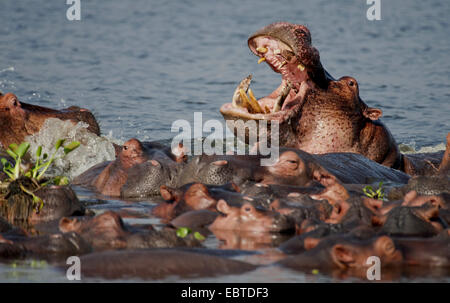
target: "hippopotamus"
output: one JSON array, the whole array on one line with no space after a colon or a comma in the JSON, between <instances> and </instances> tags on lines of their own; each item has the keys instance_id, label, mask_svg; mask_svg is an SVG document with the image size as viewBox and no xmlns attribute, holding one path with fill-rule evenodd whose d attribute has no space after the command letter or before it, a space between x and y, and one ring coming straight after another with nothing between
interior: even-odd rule
<instances>
[{"instance_id":1,"label":"hippopotamus","mask_svg":"<svg viewBox=\"0 0 450 303\"><path fill-rule=\"evenodd\" d=\"M429 153L419 153L403 155L403 160L400 169L411 175L416 176L438 176L444 178L450 178L450 131L446 137L446 150Z\"/></svg>"},{"instance_id":2,"label":"hippopotamus","mask_svg":"<svg viewBox=\"0 0 450 303\"><path fill-rule=\"evenodd\" d=\"M420 172L419 174L412 177L407 184L401 187L394 188L390 191L388 196L390 200L398 200L403 198L408 192L413 191L420 195L437 195L445 193L450 195L450 132L447 135L447 143L445 152L438 167L436 167L428 156L425 159L424 165L419 170L417 162L409 162L409 164L415 164L414 168L410 165L410 169L416 172ZM408 155L408 157L415 156L418 154ZM424 169L425 165L429 165L427 169Z\"/></svg>"},{"instance_id":3,"label":"hippopotamus","mask_svg":"<svg viewBox=\"0 0 450 303\"><path fill-rule=\"evenodd\" d=\"M294 230L294 221L289 217L276 212L260 208L253 206L251 202L247 202L241 205L233 205L224 200L219 200L217 203L217 209L220 214L208 228L212 230L218 229L221 230L234 230L258 232L288 232Z\"/></svg>"},{"instance_id":4,"label":"hippopotamus","mask_svg":"<svg viewBox=\"0 0 450 303\"><path fill-rule=\"evenodd\" d=\"M408 265L419 266L446 267L450 267L450 237L442 238L438 237L430 238L393 238L396 245L402 252L404 264Z\"/></svg>"},{"instance_id":5,"label":"hippopotamus","mask_svg":"<svg viewBox=\"0 0 450 303\"><path fill-rule=\"evenodd\" d=\"M292 202L285 200L275 199L270 205L270 209L292 218L295 222L296 226L300 226L303 221L306 220L324 221L330 217L331 213L333 207L325 200L316 201L312 199L309 201L313 202L309 205L305 205L305 203L300 203Z\"/></svg>"},{"instance_id":6,"label":"hippopotamus","mask_svg":"<svg viewBox=\"0 0 450 303\"><path fill-rule=\"evenodd\" d=\"M65 217L59 221L59 230L64 233L75 232L88 242L96 250L126 249L141 248L170 247L198 246L199 242L190 235L184 238L177 237L175 230L170 229L156 230L151 227L141 230L136 230L131 227L126 227L121 218L116 212L108 211L94 217L86 217L82 218L72 217L73 218Z\"/></svg>"},{"instance_id":7,"label":"hippopotamus","mask_svg":"<svg viewBox=\"0 0 450 303\"><path fill-rule=\"evenodd\" d=\"M296 270L315 269L320 269L324 271L336 269L347 270L345 269L358 268L367 269L370 265L366 263L367 259L372 256L376 256L380 258L380 265L384 267L395 265L400 265L403 259L401 251L396 246L393 240L387 236L374 237L367 239L361 239L350 236L337 235L324 238L319 241L312 241L307 245L306 250L302 253L287 257L276 264Z\"/></svg>"},{"instance_id":8,"label":"hippopotamus","mask_svg":"<svg viewBox=\"0 0 450 303\"><path fill-rule=\"evenodd\" d=\"M172 249L142 249L136 250L109 251L89 254L80 257L82 267L82 278L89 277L102 277L108 279L130 278L153 279L151 280L161 279L172 276L178 276L183 278L204 277L210 277L234 274L240 274L254 270L257 266L244 262L192 251ZM66 271L66 266L62 264L62 269Z\"/></svg>"},{"instance_id":9,"label":"hippopotamus","mask_svg":"<svg viewBox=\"0 0 450 303\"><path fill-rule=\"evenodd\" d=\"M262 166L261 161L265 156L259 155L205 155L195 156L186 163L178 163L170 159L157 159L146 160L148 157L138 157L133 153L129 155L129 150L123 150L117 160L110 163L99 164L81 175L74 180L75 184L92 186L104 194L125 197L142 197L160 194L160 186L165 185L171 187L180 187L189 183L200 183L212 185L222 185L228 183L233 183L238 187L248 181L264 184L278 184L300 186L317 186L326 179L331 177L348 184L369 184L376 181L391 182L401 184L408 182L409 176L397 170L385 167L358 154L352 153L332 153L321 155L315 155L293 148L281 148L278 160L272 166Z\"/></svg>"},{"instance_id":10,"label":"hippopotamus","mask_svg":"<svg viewBox=\"0 0 450 303\"><path fill-rule=\"evenodd\" d=\"M46 222L59 219L65 216L81 216L85 214L85 209L80 202L70 185L59 186L53 185L48 185L37 188L35 184L30 179L22 177L12 182L8 185L7 190L2 200L0 200L0 213L11 222L15 223L34 224L41 222ZM43 202L42 208L38 205L32 205L33 198L28 194L23 192L21 186L25 188L33 189L34 195L40 198Z\"/></svg>"},{"instance_id":11,"label":"hippopotamus","mask_svg":"<svg viewBox=\"0 0 450 303\"><path fill-rule=\"evenodd\" d=\"M446 223L441 221L439 218L439 205L433 205L429 202L419 206L399 206L394 208L385 215L381 220L382 224L381 232L389 235L401 237L433 237L443 230Z\"/></svg>"},{"instance_id":12,"label":"hippopotamus","mask_svg":"<svg viewBox=\"0 0 450 303\"><path fill-rule=\"evenodd\" d=\"M352 153L333 153L321 155L313 155L298 149L290 148L280 148L280 155L277 161L271 166L260 166L261 155L249 155L245 156L233 155L206 155L198 156L188 162L182 170L178 183L182 185L190 182L199 182L207 184L224 184L228 182L232 182L239 186L244 181L250 180L256 182L268 184L279 184L301 186L313 185L315 181L320 181L333 175L343 183L358 184L364 184L376 181L389 181L402 184L408 182L409 176L396 170L384 167L360 155Z\"/></svg>"},{"instance_id":13,"label":"hippopotamus","mask_svg":"<svg viewBox=\"0 0 450 303\"><path fill-rule=\"evenodd\" d=\"M79 122L83 122L88 124L88 130L100 136L100 128L94 116L89 110L73 106L66 109L58 110L20 102L16 95L12 93L0 94L0 144L5 148L14 143L19 144L24 141L25 137L33 134L39 132L46 119L51 118L57 118L63 120L70 120L75 124Z\"/></svg>"},{"instance_id":14,"label":"hippopotamus","mask_svg":"<svg viewBox=\"0 0 450 303\"><path fill-rule=\"evenodd\" d=\"M160 187L161 196L168 202L161 203L154 208L151 213L168 221L188 211L205 210L215 211L217 202L221 199L232 201L236 204L240 204L251 201L257 205L264 206L268 205L265 200L255 199L237 192L239 189L234 183L229 183L222 185L207 185L200 183L189 183L177 188L172 188L165 186Z\"/></svg>"},{"instance_id":15,"label":"hippopotamus","mask_svg":"<svg viewBox=\"0 0 450 303\"><path fill-rule=\"evenodd\" d=\"M226 120L236 120L277 121L279 125L279 146L299 148L309 153L318 154L334 152L348 152L359 153L372 160L389 167L399 167L401 163L401 156L396 143L389 130L379 119L382 115L381 109L369 107L360 97L358 82L353 77L343 77L336 80L322 67L318 50L312 46L311 33L305 26L283 22L277 22L264 27L249 37L248 46L253 53L260 58L259 62L265 61L275 72L281 74L282 79L280 86L267 96L256 100L249 88L251 78L244 79L238 86L234 94L232 103L226 103L219 109ZM248 89L250 98L245 95ZM271 131L269 127L267 134Z\"/></svg>"},{"instance_id":16,"label":"hippopotamus","mask_svg":"<svg viewBox=\"0 0 450 303\"><path fill-rule=\"evenodd\" d=\"M72 183L76 185L82 185L92 187L104 195L130 197L128 187L133 186L135 197L149 195L159 193L159 187L167 183L171 173L170 169L175 169L176 163L184 161L185 154L172 150L156 142L142 142L137 139L133 138L124 143L115 161L101 163L91 168L76 178Z\"/></svg>"},{"instance_id":17,"label":"hippopotamus","mask_svg":"<svg viewBox=\"0 0 450 303\"><path fill-rule=\"evenodd\" d=\"M64 234L55 233L30 237L24 234L16 233L0 236L0 258L8 259L13 258L39 258L49 260L59 260L64 259L70 256L86 254L92 252L92 248L87 241L77 234L73 232Z\"/></svg>"},{"instance_id":18,"label":"hippopotamus","mask_svg":"<svg viewBox=\"0 0 450 303\"><path fill-rule=\"evenodd\" d=\"M289 217L263 207L254 203L253 199L243 199L240 201L231 200L227 201L220 199L216 203L217 212L206 209L188 211L180 215L170 222L172 225L181 227L206 228L213 231L218 230L242 231L263 233L266 232L289 232L294 230L294 221Z\"/></svg>"}]
</instances>

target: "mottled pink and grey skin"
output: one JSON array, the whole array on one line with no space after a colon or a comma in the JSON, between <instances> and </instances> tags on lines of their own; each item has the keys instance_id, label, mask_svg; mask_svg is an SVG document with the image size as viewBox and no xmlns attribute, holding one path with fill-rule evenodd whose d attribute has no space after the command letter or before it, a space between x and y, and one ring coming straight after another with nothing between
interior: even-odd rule
<instances>
[{"instance_id":1,"label":"mottled pink and grey skin","mask_svg":"<svg viewBox=\"0 0 450 303\"><path fill-rule=\"evenodd\" d=\"M100 174L100 175L93 180L92 185L100 192L105 195L116 196L120 196L120 189L126 182L128 174L128 169L135 165L147 161L147 157L145 156L142 144L136 139L131 139L124 144L122 150L115 161L111 162Z\"/></svg>"},{"instance_id":2,"label":"mottled pink and grey skin","mask_svg":"<svg viewBox=\"0 0 450 303\"><path fill-rule=\"evenodd\" d=\"M102 163L93 167L79 176L74 180L74 184L84 186L93 187L102 194L112 196L122 196L122 188L127 182L136 167L141 164L147 164L151 167L160 168L162 162L174 164L184 161L184 153L179 153L175 154L168 148L158 143L152 142L141 142L134 138L125 142L118 154L115 161Z\"/></svg>"},{"instance_id":3,"label":"mottled pink and grey skin","mask_svg":"<svg viewBox=\"0 0 450 303\"><path fill-rule=\"evenodd\" d=\"M310 32L305 26L281 22L268 25L251 36L247 42L251 50L257 56L266 58L265 62L276 72L282 74L282 83L277 89L267 96L259 99L258 102L262 108L267 107L271 113L250 113L247 108L234 106L230 103L224 104L220 110L226 120L274 120L280 122L280 146L299 148L310 153L319 154L334 152L348 152L359 153L374 161L389 167L396 167L400 166L401 157L395 141L388 129L378 120L382 114L381 110L367 106L360 98L358 84L354 78L344 77L336 80L321 66L319 52L312 46ZM283 86L287 82L291 83L292 87L282 106L280 111L272 112L276 99L279 95ZM268 51L264 53L256 51L263 46Z\"/></svg>"},{"instance_id":4,"label":"mottled pink and grey skin","mask_svg":"<svg viewBox=\"0 0 450 303\"><path fill-rule=\"evenodd\" d=\"M100 128L94 116L89 110L73 106L66 109L57 110L25 103L19 101L16 95L9 93L2 95L0 92L0 143L3 147L7 147L12 143L19 144L24 141L26 136L39 132L46 119L51 118L57 118L63 120L69 120L75 124L81 121L89 125L88 130L100 136Z\"/></svg>"}]
</instances>

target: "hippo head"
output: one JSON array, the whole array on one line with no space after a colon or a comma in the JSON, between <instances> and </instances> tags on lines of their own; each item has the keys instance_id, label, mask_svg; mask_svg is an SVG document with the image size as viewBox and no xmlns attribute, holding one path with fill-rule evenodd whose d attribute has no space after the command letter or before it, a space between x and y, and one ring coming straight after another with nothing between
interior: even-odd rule
<instances>
[{"instance_id":1,"label":"hippo head","mask_svg":"<svg viewBox=\"0 0 450 303\"><path fill-rule=\"evenodd\" d=\"M44 123L47 118L58 118L62 120L71 120L74 124L82 121L88 124L88 130L98 135L100 134L100 128L95 118L91 112L86 109L79 108L74 106L67 109L59 110L52 109L20 102L15 94L9 93L3 95L0 92L0 142L5 148L12 143L21 143L26 136L39 132Z\"/></svg>"},{"instance_id":2,"label":"hippo head","mask_svg":"<svg viewBox=\"0 0 450 303\"><path fill-rule=\"evenodd\" d=\"M128 171L128 176L126 182L121 188L121 196L129 198L138 198L148 196L160 195L160 186L166 185L170 186L175 184L173 184L177 170L164 162L152 159L139 164L134 165L133 168Z\"/></svg>"},{"instance_id":3,"label":"hippo head","mask_svg":"<svg viewBox=\"0 0 450 303\"><path fill-rule=\"evenodd\" d=\"M298 270L302 270L308 268L321 268L324 270L328 270L332 268L343 270L360 269L364 271L364 277L370 264L366 262L370 257L375 256L381 260L380 265L384 267L400 264L403 259L402 253L396 246L393 240L387 236L374 237L367 239L361 239L351 236L336 235L321 239L316 238L310 239L305 238L304 242L305 252L280 260L279 264L283 266Z\"/></svg>"},{"instance_id":4,"label":"hippo head","mask_svg":"<svg viewBox=\"0 0 450 303\"><path fill-rule=\"evenodd\" d=\"M248 41L249 49L260 58L258 62L266 62L273 70L281 75L281 85L267 96L257 99L249 88L251 80L251 75L240 82L234 93L231 103L224 104L220 110L230 128L239 139L249 144L253 141L263 142L277 136L271 132L278 122L279 146L299 148L309 153L320 154L334 152L348 152L359 153L377 162L389 166L398 165L399 153L394 139L385 126L378 121L382 114L381 110L369 107L361 100L357 81L350 77L343 77L337 80L330 76L321 64L319 53L312 45L310 31L304 26L282 22L268 25L251 36Z\"/></svg>"},{"instance_id":5,"label":"hippo head","mask_svg":"<svg viewBox=\"0 0 450 303\"><path fill-rule=\"evenodd\" d=\"M254 179L258 182L265 184L280 184L300 186L305 186L320 185L319 182L326 187L330 180L336 181L336 177L327 171L315 161L311 155L300 150L288 148L282 148L277 161L272 166L262 166L258 168L254 174Z\"/></svg>"},{"instance_id":6,"label":"hippo head","mask_svg":"<svg viewBox=\"0 0 450 303\"><path fill-rule=\"evenodd\" d=\"M389 235L405 237L431 237L436 235L443 230L443 225L441 220L439 217L439 205L428 202L420 206L401 206L393 208L387 215L384 221L384 224L381 231Z\"/></svg>"},{"instance_id":7,"label":"hippo head","mask_svg":"<svg viewBox=\"0 0 450 303\"><path fill-rule=\"evenodd\" d=\"M282 22L271 24L254 33L248 40L248 46L253 53L260 58L259 63L264 61L277 73L281 74L281 84L271 94L258 100L254 97L252 92L249 88L251 80L251 75L243 80L237 88L234 94L232 103L224 104L220 110L226 120L286 120L288 115L286 110L302 103L305 94L309 87L321 87L326 88L331 78L321 65L319 53L312 45L310 32L305 26ZM249 90L250 99L245 95Z\"/></svg>"},{"instance_id":8,"label":"hippo head","mask_svg":"<svg viewBox=\"0 0 450 303\"><path fill-rule=\"evenodd\" d=\"M245 202L241 205L231 205L222 199L217 202L217 209L222 215L218 216L214 222L210 225L210 229L247 231L258 232L280 232L292 230L294 229L294 222L290 217L282 215L276 212L255 207L249 202Z\"/></svg>"},{"instance_id":9,"label":"hippo head","mask_svg":"<svg viewBox=\"0 0 450 303\"><path fill-rule=\"evenodd\" d=\"M137 164L143 163L147 160L142 143L138 139L133 138L125 142L120 152L118 157L123 168L127 169Z\"/></svg>"},{"instance_id":10,"label":"hippo head","mask_svg":"<svg viewBox=\"0 0 450 303\"><path fill-rule=\"evenodd\" d=\"M14 137L15 133L27 133L27 129L25 123L27 116L26 112L23 108L17 97L13 93L8 93L4 95L0 95L0 121L1 143L5 148L10 144L15 142ZM38 129L34 129L31 131L38 131Z\"/></svg>"}]
</instances>

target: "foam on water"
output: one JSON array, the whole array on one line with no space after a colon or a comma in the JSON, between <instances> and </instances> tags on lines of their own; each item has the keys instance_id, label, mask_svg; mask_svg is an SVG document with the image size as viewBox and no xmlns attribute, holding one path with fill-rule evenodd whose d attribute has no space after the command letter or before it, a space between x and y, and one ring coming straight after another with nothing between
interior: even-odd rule
<instances>
[{"instance_id":1,"label":"foam on water","mask_svg":"<svg viewBox=\"0 0 450 303\"><path fill-rule=\"evenodd\" d=\"M55 118L51 118L46 120L39 133L27 137L25 140L31 144L30 149L35 161L35 152L38 146L42 146L43 152L50 156L54 151L54 147L58 139L66 139L67 143L78 140L81 144L78 148L64 157L61 157L64 152L60 149L54 162L48 172L49 175L64 175L72 179L98 163L115 159L115 150L111 140L105 137L100 137L88 131L88 125L82 121L75 125L69 121L64 121Z\"/></svg>"},{"instance_id":2,"label":"foam on water","mask_svg":"<svg viewBox=\"0 0 450 303\"><path fill-rule=\"evenodd\" d=\"M425 146L421 147L418 149L416 149L416 142L412 142L407 144L403 143L399 144L399 149L402 153L407 154L428 153L432 153L436 152L443 151L446 149L446 145L443 143L438 144L433 146Z\"/></svg>"}]
</instances>

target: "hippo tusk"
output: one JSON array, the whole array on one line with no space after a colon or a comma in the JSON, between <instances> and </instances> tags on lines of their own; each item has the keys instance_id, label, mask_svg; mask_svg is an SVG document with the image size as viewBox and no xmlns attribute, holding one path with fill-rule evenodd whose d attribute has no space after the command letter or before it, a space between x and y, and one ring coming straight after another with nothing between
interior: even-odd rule
<instances>
[{"instance_id":1,"label":"hippo tusk","mask_svg":"<svg viewBox=\"0 0 450 303\"><path fill-rule=\"evenodd\" d=\"M232 102L233 107L239 108L237 107L243 107L243 100L241 100L240 91L242 88L246 93L250 85L252 79L252 75L250 73L250 75L243 79L236 88L233 95Z\"/></svg>"},{"instance_id":2,"label":"hippo tusk","mask_svg":"<svg viewBox=\"0 0 450 303\"><path fill-rule=\"evenodd\" d=\"M250 97L249 101L254 113L263 113L263 111L254 95L252 90L250 88L248 91L249 98Z\"/></svg>"},{"instance_id":3,"label":"hippo tusk","mask_svg":"<svg viewBox=\"0 0 450 303\"><path fill-rule=\"evenodd\" d=\"M242 100L242 106L246 108L247 108L248 111L251 112L252 108L250 104L250 101L246 93L243 89L241 89L239 90L240 98L241 102Z\"/></svg>"},{"instance_id":4,"label":"hippo tusk","mask_svg":"<svg viewBox=\"0 0 450 303\"><path fill-rule=\"evenodd\" d=\"M277 98L274 105L273 110L272 112L274 113L279 111L282 107L284 102L290 91L292 87L292 85L288 80L283 87L281 91L279 96Z\"/></svg>"}]
</instances>

